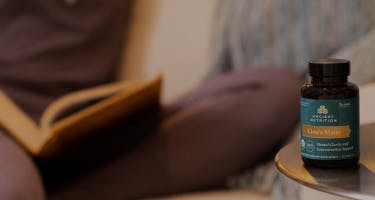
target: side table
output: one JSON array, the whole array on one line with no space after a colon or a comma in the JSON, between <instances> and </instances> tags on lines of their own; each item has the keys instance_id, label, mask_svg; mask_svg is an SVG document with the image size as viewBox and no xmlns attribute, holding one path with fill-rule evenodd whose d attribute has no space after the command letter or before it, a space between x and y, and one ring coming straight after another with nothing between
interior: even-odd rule
<instances>
[{"instance_id":1,"label":"side table","mask_svg":"<svg viewBox=\"0 0 375 200\"><path fill-rule=\"evenodd\" d=\"M358 166L359 167L343 169L327 169L310 167L304 166L300 154L300 146L299 142L294 142L286 146L279 151L275 158L275 163L278 170L287 177L299 183L311 188L324 192L344 197L355 199L375 199L375 123L371 124L360 125L360 162Z\"/></svg>"}]
</instances>

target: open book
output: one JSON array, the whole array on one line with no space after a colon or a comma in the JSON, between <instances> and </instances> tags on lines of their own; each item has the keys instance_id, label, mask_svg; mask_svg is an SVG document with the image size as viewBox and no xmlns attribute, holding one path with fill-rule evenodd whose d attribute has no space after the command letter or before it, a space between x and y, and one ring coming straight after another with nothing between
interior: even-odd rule
<instances>
[{"instance_id":1,"label":"open book","mask_svg":"<svg viewBox=\"0 0 375 200\"><path fill-rule=\"evenodd\" d=\"M159 76L154 79L149 81L129 81L119 82L78 91L66 95L58 99L49 105L44 112L41 118L39 126L26 114L4 93L0 91L0 126L8 132L12 136L28 151L34 156L43 159L48 159L57 154L62 153L65 144L88 135L91 131L102 128L110 123L123 117L130 116L143 109L151 107L159 104L159 100L161 83L162 78Z\"/></svg>"}]
</instances>

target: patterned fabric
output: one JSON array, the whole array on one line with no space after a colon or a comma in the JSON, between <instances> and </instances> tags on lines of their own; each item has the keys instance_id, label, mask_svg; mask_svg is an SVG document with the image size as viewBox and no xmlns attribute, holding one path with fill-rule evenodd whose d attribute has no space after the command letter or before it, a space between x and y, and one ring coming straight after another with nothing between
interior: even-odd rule
<instances>
[{"instance_id":1,"label":"patterned fabric","mask_svg":"<svg viewBox=\"0 0 375 200\"><path fill-rule=\"evenodd\" d=\"M277 200L295 200L300 199L301 191L300 185L294 181L291 180L285 176L281 175L275 167L273 159L271 159L263 163L258 164L251 169L249 169L243 173L232 176L227 179L227 186L231 189L239 189L237 188L245 189L249 189L265 194L271 195ZM299 140L299 127L296 128L289 141L294 141Z\"/></svg>"},{"instance_id":2,"label":"patterned fabric","mask_svg":"<svg viewBox=\"0 0 375 200\"><path fill-rule=\"evenodd\" d=\"M358 83L364 83L375 79L375 72L373 66L375 59L371 50L375 44L375 32L369 32L374 28L375 16L375 0L333 0L329 1L323 0L264 0L260 1L254 0L235 0L229 1L221 0L217 6L213 52L213 64L214 70L212 76L228 71L238 71L249 67L258 68L276 65L285 68L289 68L301 74L305 74L308 60L334 56L351 59L353 61L351 79ZM236 176L228 178L228 188L249 188L264 193L273 193L276 199L282 200L287 199L300 199L300 188L296 183L278 175L271 159L268 163L262 164Z\"/></svg>"},{"instance_id":3,"label":"patterned fabric","mask_svg":"<svg viewBox=\"0 0 375 200\"><path fill-rule=\"evenodd\" d=\"M374 27L375 15L373 11L375 7L375 0L360 0L356 1L348 0L313 0L235 0L229 1L221 0L217 9L215 26L213 62L215 74L226 71L233 70L240 70L249 66L254 67L259 67L269 65L279 65L283 67L291 68L303 74L306 69L306 62L311 59L326 57L346 46L364 35Z\"/></svg>"},{"instance_id":4,"label":"patterned fabric","mask_svg":"<svg viewBox=\"0 0 375 200\"><path fill-rule=\"evenodd\" d=\"M351 63L351 70L350 81L357 84L363 84L371 82L375 82L375 70L374 66L375 60L375 30L373 30L366 35L366 36L361 38L357 41L345 48L334 54L332 57L349 59Z\"/></svg>"}]
</instances>

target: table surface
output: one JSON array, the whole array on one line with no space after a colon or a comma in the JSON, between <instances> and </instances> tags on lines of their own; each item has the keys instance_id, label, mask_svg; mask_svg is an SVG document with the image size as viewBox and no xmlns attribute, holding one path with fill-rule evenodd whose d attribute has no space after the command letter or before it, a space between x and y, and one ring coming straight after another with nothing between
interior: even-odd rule
<instances>
[{"instance_id":1,"label":"table surface","mask_svg":"<svg viewBox=\"0 0 375 200\"><path fill-rule=\"evenodd\" d=\"M300 149L299 142L294 142L286 146L279 151L275 158L275 162L276 166L281 173L294 180L308 187L336 195L356 199L375 199L375 123L371 124L361 125L360 132L360 151L361 153L359 166L355 168L343 169L323 169L304 166L300 156Z\"/></svg>"}]
</instances>

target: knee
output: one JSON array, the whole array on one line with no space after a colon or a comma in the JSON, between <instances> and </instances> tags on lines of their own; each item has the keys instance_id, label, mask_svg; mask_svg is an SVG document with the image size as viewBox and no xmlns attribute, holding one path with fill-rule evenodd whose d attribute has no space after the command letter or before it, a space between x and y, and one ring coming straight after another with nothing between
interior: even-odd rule
<instances>
[{"instance_id":1,"label":"knee","mask_svg":"<svg viewBox=\"0 0 375 200\"><path fill-rule=\"evenodd\" d=\"M21 199L40 200L45 199L42 182L37 169L30 157L12 140L2 132L0 132L0 172L1 176L0 183L0 199Z\"/></svg>"}]
</instances>

